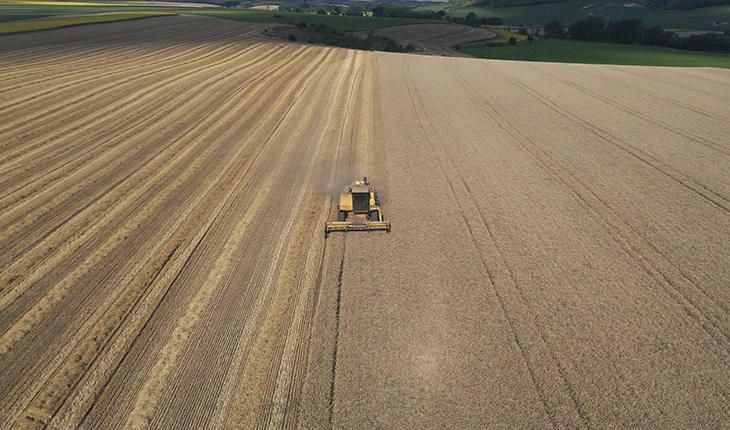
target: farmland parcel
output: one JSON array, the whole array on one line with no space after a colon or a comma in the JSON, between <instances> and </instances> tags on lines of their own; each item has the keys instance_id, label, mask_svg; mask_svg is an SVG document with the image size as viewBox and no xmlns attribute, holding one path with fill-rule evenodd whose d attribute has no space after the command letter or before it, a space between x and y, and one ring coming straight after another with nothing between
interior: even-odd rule
<instances>
[{"instance_id":1,"label":"farmland parcel","mask_svg":"<svg viewBox=\"0 0 730 430\"><path fill-rule=\"evenodd\" d=\"M0 37L0 320L0 426L68 428L156 427L322 428L649 427L716 428L727 424L730 398L730 180L730 71L722 70L545 64L385 54L273 42L260 36L262 26L181 15ZM323 236L324 222L334 216L340 187L365 174L376 185L393 232Z\"/></svg>"}]
</instances>

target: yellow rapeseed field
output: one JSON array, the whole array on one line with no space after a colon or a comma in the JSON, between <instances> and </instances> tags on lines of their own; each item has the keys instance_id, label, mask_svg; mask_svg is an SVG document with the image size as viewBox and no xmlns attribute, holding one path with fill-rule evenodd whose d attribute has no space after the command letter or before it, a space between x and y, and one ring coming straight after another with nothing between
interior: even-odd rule
<instances>
[{"instance_id":1,"label":"yellow rapeseed field","mask_svg":"<svg viewBox=\"0 0 730 430\"><path fill-rule=\"evenodd\" d=\"M527 40L527 36L518 33L514 33L504 30L490 28L489 30L499 35L499 38L492 40L492 42L501 43L507 43L511 37L515 37L517 42L522 42Z\"/></svg>"}]
</instances>

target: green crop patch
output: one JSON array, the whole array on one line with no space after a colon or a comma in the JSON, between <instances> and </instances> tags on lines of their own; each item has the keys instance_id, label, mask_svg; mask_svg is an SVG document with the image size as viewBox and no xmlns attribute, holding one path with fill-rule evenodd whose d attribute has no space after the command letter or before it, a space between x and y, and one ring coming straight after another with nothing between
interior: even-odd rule
<instances>
[{"instance_id":1,"label":"green crop patch","mask_svg":"<svg viewBox=\"0 0 730 430\"><path fill-rule=\"evenodd\" d=\"M523 42L528 40L527 35L520 34L498 29L490 28L489 30L497 34L499 38L490 40L489 42L494 43L504 44L508 43L509 39L513 37L515 38L517 42Z\"/></svg>"},{"instance_id":2,"label":"green crop patch","mask_svg":"<svg viewBox=\"0 0 730 430\"><path fill-rule=\"evenodd\" d=\"M478 42L461 44L459 52L479 58L490 59L571 63L659 66L730 68L730 54L716 54L682 51L650 46L562 40L541 38L536 38L534 42L521 43L514 46L503 44L499 46L487 46L487 42Z\"/></svg>"}]
</instances>

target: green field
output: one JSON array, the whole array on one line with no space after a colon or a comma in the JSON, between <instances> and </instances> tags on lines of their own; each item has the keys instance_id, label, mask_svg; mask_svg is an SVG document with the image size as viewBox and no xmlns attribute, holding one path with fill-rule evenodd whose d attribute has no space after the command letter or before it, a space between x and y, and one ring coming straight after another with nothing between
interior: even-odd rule
<instances>
[{"instance_id":1,"label":"green field","mask_svg":"<svg viewBox=\"0 0 730 430\"><path fill-rule=\"evenodd\" d=\"M608 64L658 66L705 67L730 68L730 54L713 54L678 51L665 48L636 45L624 45L609 43L590 42L537 38L532 43L526 42L513 46L505 45L494 47L488 47L485 42L462 44L460 52L479 58L513 60L570 63Z\"/></svg>"},{"instance_id":2,"label":"green field","mask_svg":"<svg viewBox=\"0 0 730 430\"><path fill-rule=\"evenodd\" d=\"M505 25L517 26L521 25L530 26L541 26L552 20L559 20L567 25L585 18L591 15L603 17L606 21L633 18L641 19L648 26L654 26L659 25L666 29L675 30L730 30L730 5L702 8L689 11L663 10L655 10L637 6L631 7L624 6L629 2L616 2L609 0L574 0L565 2L532 6L494 8L476 7L461 8L447 12L448 16L463 17L473 11L479 18L497 16L502 18ZM447 6L439 4L420 7L421 9L440 10Z\"/></svg>"}]
</instances>

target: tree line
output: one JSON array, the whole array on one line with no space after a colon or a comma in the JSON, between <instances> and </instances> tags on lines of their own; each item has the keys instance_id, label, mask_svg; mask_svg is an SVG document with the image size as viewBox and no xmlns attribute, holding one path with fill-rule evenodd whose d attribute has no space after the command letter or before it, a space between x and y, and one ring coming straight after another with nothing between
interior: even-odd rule
<instances>
[{"instance_id":1,"label":"tree line","mask_svg":"<svg viewBox=\"0 0 730 430\"><path fill-rule=\"evenodd\" d=\"M452 17L446 16L444 20L448 22L470 26L475 27L479 27L482 25L502 25L503 21L501 17L478 18L474 12L470 12L464 17Z\"/></svg>"},{"instance_id":2,"label":"tree line","mask_svg":"<svg viewBox=\"0 0 730 430\"><path fill-rule=\"evenodd\" d=\"M362 16L366 13L371 12L373 16L378 17L404 18L438 20L477 27L484 25L502 25L503 21L501 17L478 18L475 13L471 12L464 17L454 17L446 16L446 12L443 10L436 11L418 10L409 5L396 3L353 4L349 6L345 6L332 4L324 4L316 6L316 11L306 2L295 4L283 4L279 5L279 10L291 12L314 12L318 14L324 14L333 13L338 15L357 16Z\"/></svg>"},{"instance_id":3,"label":"tree line","mask_svg":"<svg viewBox=\"0 0 730 430\"><path fill-rule=\"evenodd\" d=\"M330 46L335 46L352 49L394 52L411 52L416 49L411 43L404 47L393 39L383 36L374 35L372 29L366 37L361 37L351 34L346 33L323 23L313 23L309 25L305 22L301 22L295 26L302 30L308 30L313 37L313 41ZM292 39L291 35L290 40L296 41L296 36Z\"/></svg>"},{"instance_id":4,"label":"tree line","mask_svg":"<svg viewBox=\"0 0 730 430\"><path fill-rule=\"evenodd\" d=\"M326 14L328 13L341 14L349 16L361 16L370 11L374 17L380 17L409 18L418 19L426 19L443 20L445 15L445 11L434 11L416 10L412 7L408 5L396 3L392 3L352 4L347 6L332 4L322 4L316 6L316 10L306 2L294 4L283 4L279 5L279 11L300 12L315 12L319 14Z\"/></svg>"},{"instance_id":5,"label":"tree line","mask_svg":"<svg viewBox=\"0 0 730 430\"><path fill-rule=\"evenodd\" d=\"M700 51L715 51L730 52L730 30L723 33L709 33L680 37L675 32L664 30L660 26L645 27L642 20L634 18L615 21L610 21L606 24L602 17L592 16L571 24L567 28L560 20L550 21L543 26L546 37L559 38L571 38L576 40L597 41L607 41L625 44L641 44L667 47L676 49Z\"/></svg>"},{"instance_id":6,"label":"tree line","mask_svg":"<svg viewBox=\"0 0 730 430\"><path fill-rule=\"evenodd\" d=\"M730 0L635 0L637 3L652 9L675 10L691 10L699 8L716 6L730 4Z\"/></svg>"},{"instance_id":7,"label":"tree line","mask_svg":"<svg viewBox=\"0 0 730 430\"><path fill-rule=\"evenodd\" d=\"M632 0L634 2L650 9L673 10L691 10L699 8L716 6L730 4L730 0ZM468 0L459 2L460 7L470 5L497 8L495 7L527 6L563 2L567 0Z\"/></svg>"}]
</instances>

